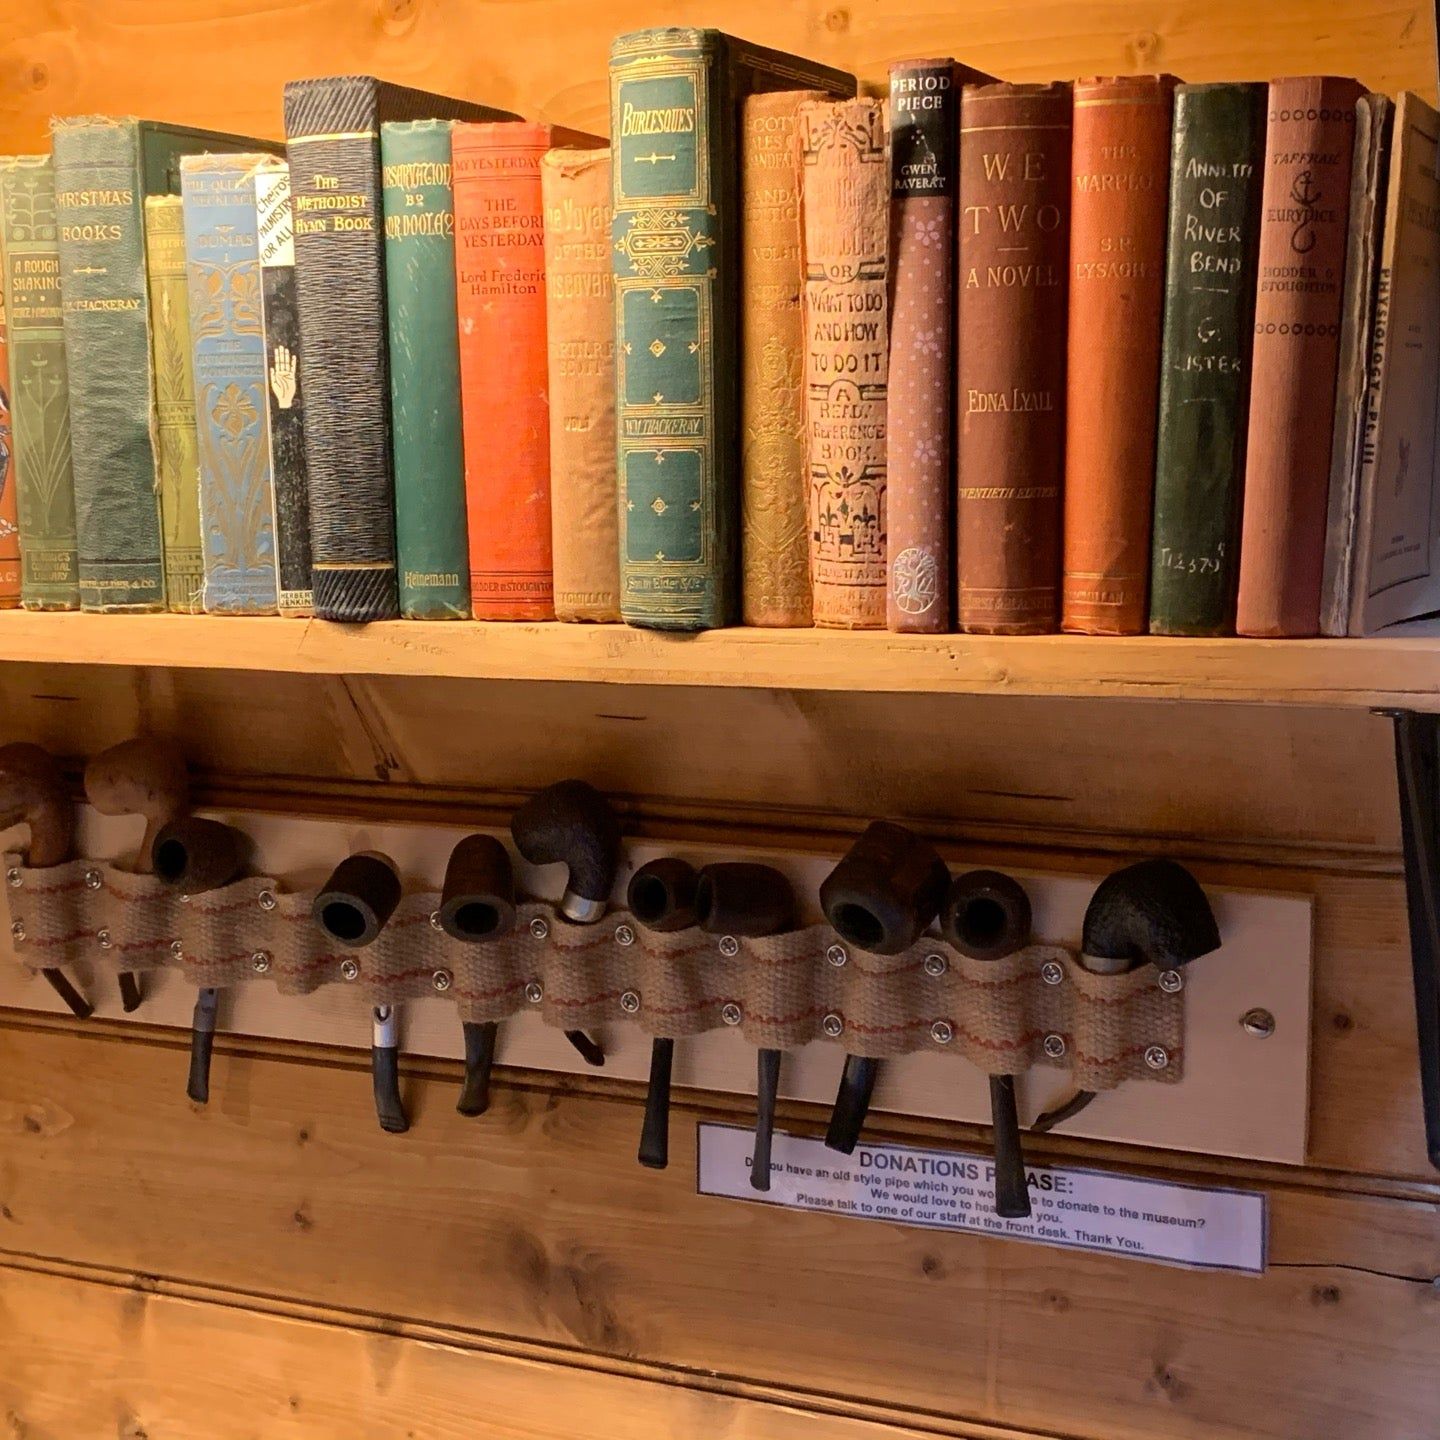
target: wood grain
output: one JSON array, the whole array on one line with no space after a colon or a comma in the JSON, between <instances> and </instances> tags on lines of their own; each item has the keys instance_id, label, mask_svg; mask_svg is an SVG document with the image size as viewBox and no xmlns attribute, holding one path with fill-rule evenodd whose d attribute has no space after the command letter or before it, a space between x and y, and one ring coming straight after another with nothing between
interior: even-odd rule
<instances>
[{"instance_id":1,"label":"wood grain","mask_svg":"<svg viewBox=\"0 0 1440 1440\"><path fill-rule=\"evenodd\" d=\"M1152 637L917 635L738 628L689 635L617 626L503 622L378 622L359 627L271 618L164 615L126 616L12 611L0 618L0 660L132 667L162 661L167 668L323 675L579 682L653 686L698 686L883 694L926 694L1203 701L1368 709L1381 706L1440 711L1440 643L1433 639L1277 640Z\"/></svg>"},{"instance_id":2,"label":"wood grain","mask_svg":"<svg viewBox=\"0 0 1440 1440\"><path fill-rule=\"evenodd\" d=\"M362 1440L423 1436L428 1440L566 1440L580 1430L621 1440L652 1440L657 1435L719 1435L742 1440L918 1440L922 1432L903 1425L738 1395L664 1374L643 1377L501 1353L468 1336L389 1324L382 1327L302 1306L299 1315L239 1307L232 1296L195 1298L131 1276L96 1279L0 1266L0 1401L12 1436L121 1437L203 1436L207 1440L310 1440L333 1435ZM1002 1440L1016 1432L965 1425L948 1432L981 1440Z\"/></svg>"},{"instance_id":3,"label":"wood grain","mask_svg":"<svg viewBox=\"0 0 1440 1440\"><path fill-rule=\"evenodd\" d=\"M50 113L135 113L271 136L280 134L280 90L286 79L325 73L368 73L477 99L537 118L603 133L608 120L606 60L615 33L657 23L714 25L716 10L698 0L678 0L659 10L641 0L495 0L484 5L445 4L443 0L81 0L63 3L9 5L0 20L0 152L39 146ZM1434 30L1429 6L1395 0L1337 0L1321 8L1311 0L1279 0L1262 7L1245 0L1216 0L1200 8L1183 0L1066 4L1053 0L970 0L959 8L934 0L898 7L842 0L809 0L780 7L762 0L732 0L724 9L723 26L754 41L799 51L877 82L893 59L950 53L989 73L1016 81L1167 69L1190 80L1259 79L1312 72L1350 74L1390 93L1407 86L1435 99Z\"/></svg>"},{"instance_id":4,"label":"wood grain","mask_svg":"<svg viewBox=\"0 0 1440 1440\"><path fill-rule=\"evenodd\" d=\"M1431 1277L1440 1272L1436 1205L1272 1187L1272 1270L1262 1278L1190 1272L1018 1244L733 1204L695 1196L693 1114L681 1099L667 1172L644 1172L632 1161L640 1107L614 1099L500 1089L493 1113L476 1123L455 1116L453 1088L422 1080L408 1086L415 1128L402 1140L376 1130L362 1073L313 1064L220 1057L212 1109L197 1113L183 1098L183 1063L175 1050L57 1032L0 1032L0 1249L132 1272L562 1347L572 1357L632 1358L804 1392L922 1411L945 1419L1105 1437L1411 1436L1425 1433L1440 1397L1433 1359L1440 1323Z\"/></svg>"}]
</instances>

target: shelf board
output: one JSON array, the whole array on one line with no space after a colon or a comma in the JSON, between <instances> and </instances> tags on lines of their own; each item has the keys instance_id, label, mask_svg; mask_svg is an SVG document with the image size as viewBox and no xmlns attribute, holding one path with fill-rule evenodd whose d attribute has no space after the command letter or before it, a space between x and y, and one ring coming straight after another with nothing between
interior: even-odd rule
<instances>
[{"instance_id":1,"label":"shelf board","mask_svg":"<svg viewBox=\"0 0 1440 1440\"><path fill-rule=\"evenodd\" d=\"M741 628L686 635L607 626L485 622L381 622L362 627L293 619L162 615L121 616L0 612L0 662L349 675L592 682L893 693L1134 698L1356 708L1389 706L1440 711L1440 636L1429 633L1371 640L1287 640L889 635L885 633Z\"/></svg>"}]
</instances>

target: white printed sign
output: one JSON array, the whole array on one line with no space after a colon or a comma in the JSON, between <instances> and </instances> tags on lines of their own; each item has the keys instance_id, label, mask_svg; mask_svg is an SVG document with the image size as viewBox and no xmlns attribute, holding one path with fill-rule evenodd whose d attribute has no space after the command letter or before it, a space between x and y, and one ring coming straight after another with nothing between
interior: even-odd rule
<instances>
[{"instance_id":1,"label":"white printed sign","mask_svg":"<svg viewBox=\"0 0 1440 1440\"><path fill-rule=\"evenodd\" d=\"M769 1192L758 1191L749 1184L753 1132L729 1126L702 1123L698 1128L698 1192L703 1194L945 1230L994 1235L1191 1267L1264 1273L1268 1224L1266 1196L1258 1192L1198 1187L1084 1169L1027 1165L1033 1215L1027 1219L1002 1219L993 1212L993 1167L988 1157L954 1151L861 1143L851 1157L829 1150L819 1140L775 1133Z\"/></svg>"}]
</instances>

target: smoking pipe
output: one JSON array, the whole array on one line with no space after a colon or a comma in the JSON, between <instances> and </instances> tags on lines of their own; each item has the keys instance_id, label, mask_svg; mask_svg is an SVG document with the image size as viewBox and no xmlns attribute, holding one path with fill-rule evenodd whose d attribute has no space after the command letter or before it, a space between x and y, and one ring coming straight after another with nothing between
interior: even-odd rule
<instances>
[{"instance_id":1,"label":"smoking pipe","mask_svg":"<svg viewBox=\"0 0 1440 1440\"><path fill-rule=\"evenodd\" d=\"M187 896L223 887L239 875L248 859L249 841L238 829L217 821L187 815L162 827L153 840L151 855L153 873L164 883ZM190 1062L186 1095L197 1104L207 1104L214 1037L218 1022L220 992L218 987L200 987L192 1017Z\"/></svg>"},{"instance_id":2,"label":"smoking pipe","mask_svg":"<svg viewBox=\"0 0 1440 1440\"><path fill-rule=\"evenodd\" d=\"M189 805L189 784L183 757L173 744L142 736L116 744L92 758L85 769L84 786L89 803L102 815L141 814L147 825L132 867L134 873L152 874L152 853L156 836L164 826L186 812ZM127 971L118 975L123 1008L127 1014L137 1009L143 998L137 975Z\"/></svg>"},{"instance_id":3,"label":"smoking pipe","mask_svg":"<svg viewBox=\"0 0 1440 1440\"><path fill-rule=\"evenodd\" d=\"M0 747L0 831L22 822L30 829L25 862L32 868L47 868L65 862L73 852L75 823L74 810L56 761L38 745L18 742ZM88 1018L94 1010L59 967L43 967L40 974L77 1018Z\"/></svg>"},{"instance_id":4,"label":"smoking pipe","mask_svg":"<svg viewBox=\"0 0 1440 1440\"><path fill-rule=\"evenodd\" d=\"M583 780L569 779L554 783L534 795L512 816L511 833L520 854L531 864L565 863L567 870L567 885L558 907L562 916L578 924L593 924L604 916L618 866L620 849L620 825L611 805L599 791ZM604 1066L603 1049L582 1030L568 1030L564 1036L591 1066Z\"/></svg>"},{"instance_id":5,"label":"smoking pipe","mask_svg":"<svg viewBox=\"0 0 1440 1440\"><path fill-rule=\"evenodd\" d=\"M988 962L999 960L1028 944L1032 928L1031 905L1025 889L1011 876L992 870L975 870L955 878L941 911L941 931L949 943L971 959ZM1014 1075L989 1075L995 1170L995 1214L1007 1218L1026 1218L1031 1212L1016 1103Z\"/></svg>"},{"instance_id":6,"label":"smoking pipe","mask_svg":"<svg viewBox=\"0 0 1440 1440\"><path fill-rule=\"evenodd\" d=\"M695 925L698 878L693 866L675 856L650 861L634 873L627 888L627 906L642 927L661 933L669 933ZM673 1037L655 1037L652 1041L652 1053L644 1118L638 1152L639 1163L650 1168L664 1169L668 1163L669 1108L674 1049Z\"/></svg>"},{"instance_id":7,"label":"smoking pipe","mask_svg":"<svg viewBox=\"0 0 1440 1440\"><path fill-rule=\"evenodd\" d=\"M1079 963L1093 974L1124 974L1147 962L1160 971L1177 969L1220 947L1221 939L1213 911L1201 886L1187 869L1175 861L1161 858L1131 864L1103 879L1092 896L1084 918ZM1042 1133L1080 1113L1095 1097L1093 1091L1079 1090L1064 1104L1040 1116L1030 1128Z\"/></svg>"},{"instance_id":8,"label":"smoking pipe","mask_svg":"<svg viewBox=\"0 0 1440 1440\"><path fill-rule=\"evenodd\" d=\"M942 859L929 843L905 827L885 821L873 821L821 885L820 901L829 923L846 942L876 954L895 955L910 947L936 916L949 883L949 873ZM853 1153L867 1115L880 1065L877 1059L848 1054L824 1144L844 1154Z\"/></svg>"},{"instance_id":9,"label":"smoking pipe","mask_svg":"<svg viewBox=\"0 0 1440 1440\"><path fill-rule=\"evenodd\" d=\"M454 939L468 944L487 944L512 932L516 919L513 875L509 854L498 838L477 832L461 839L452 851L446 870L438 916L440 928ZM469 1118L483 1114L488 1107L490 1081L498 1037L498 1021L462 1023L465 1046L465 1075L456 1110Z\"/></svg>"},{"instance_id":10,"label":"smoking pipe","mask_svg":"<svg viewBox=\"0 0 1440 1440\"><path fill-rule=\"evenodd\" d=\"M352 949L362 949L375 941L397 908L403 888L395 862L380 852L364 851L351 854L338 864L312 904L312 918L333 941ZM372 1012L372 1087L380 1127L389 1133L405 1133L410 1126L399 1090L398 1059L399 1049L398 1026L393 1005L376 1005Z\"/></svg>"},{"instance_id":11,"label":"smoking pipe","mask_svg":"<svg viewBox=\"0 0 1440 1440\"><path fill-rule=\"evenodd\" d=\"M707 933L751 938L780 933L794 924L794 894L787 878L771 866L746 862L724 862L705 866L698 879L695 906L698 920ZM781 1050L762 1047L757 1053L757 1123L750 1178L752 1187L765 1192L770 1189L771 1155L782 1058Z\"/></svg>"},{"instance_id":12,"label":"smoking pipe","mask_svg":"<svg viewBox=\"0 0 1440 1440\"><path fill-rule=\"evenodd\" d=\"M619 822L607 799L584 780L569 779L552 784L532 797L513 815L511 833L522 856L531 864L565 863L568 872L565 892L558 906L562 915L575 923L586 924L597 922L605 912L618 865L620 846Z\"/></svg>"}]
</instances>

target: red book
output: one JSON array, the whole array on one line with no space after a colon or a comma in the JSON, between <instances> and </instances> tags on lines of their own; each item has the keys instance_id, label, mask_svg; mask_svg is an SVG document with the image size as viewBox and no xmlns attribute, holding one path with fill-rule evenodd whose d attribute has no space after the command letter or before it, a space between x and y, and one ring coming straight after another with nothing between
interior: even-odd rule
<instances>
[{"instance_id":1,"label":"red book","mask_svg":"<svg viewBox=\"0 0 1440 1440\"><path fill-rule=\"evenodd\" d=\"M456 234L457 309L472 611L477 619L545 620L554 618L550 506L548 373L541 158L551 147L603 147L604 140L539 122L458 123L452 131L452 172Z\"/></svg>"},{"instance_id":2,"label":"red book","mask_svg":"<svg viewBox=\"0 0 1440 1440\"><path fill-rule=\"evenodd\" d=\"M1277 79L1270 85L1248 435L1237 603L1237 633L1252 636L1313 636L1319 633L1329 481L1357 99L1365 92L1357 81L1335 77Z\"/></svg>"}]
</instances>

